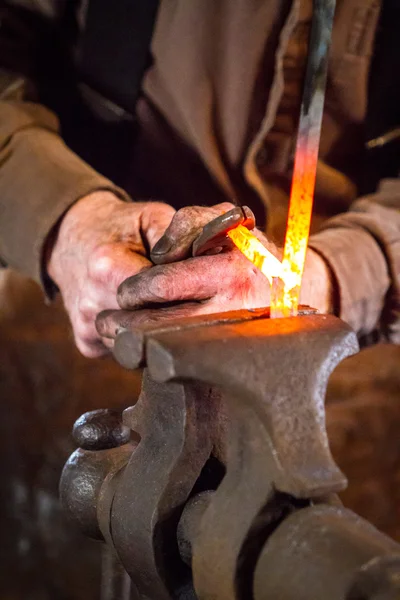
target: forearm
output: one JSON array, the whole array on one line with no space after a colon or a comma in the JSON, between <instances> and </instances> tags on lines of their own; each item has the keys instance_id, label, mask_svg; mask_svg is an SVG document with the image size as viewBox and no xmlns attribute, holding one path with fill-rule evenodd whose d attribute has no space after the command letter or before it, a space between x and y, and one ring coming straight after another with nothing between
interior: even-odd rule
<instances>
[{"instance_id":1,"label":"forearm","mask_svg":"<svg viewBox=\"0 0 400 600\"><path fill-rule=\"evenodd\" d=\"M42 284L42 254L47 235L63 214L79 199L97 190L110 190L123 199L128 197L108 180L100 175L67 148L57 133L57 120L54 115L41 106L24 103L0 102L0 257L2 262L16 268Z\"/></svg>"},{"instance_id":2,"label":"forearm","mask_svg":"<svg viewBox=\"0 0 400 600\"><path fill-rule=\"evenodd\" d=\"M334 275L338 289L336 309L340 317L347 322L356 330L360 337L373 335L377 338L399 343L400 337L400 180L383 182L377 193L355 202L350 211L327 221L322 231L311 238L309 246L319 252L329 265Z\"/></svg>"}]
</instances>

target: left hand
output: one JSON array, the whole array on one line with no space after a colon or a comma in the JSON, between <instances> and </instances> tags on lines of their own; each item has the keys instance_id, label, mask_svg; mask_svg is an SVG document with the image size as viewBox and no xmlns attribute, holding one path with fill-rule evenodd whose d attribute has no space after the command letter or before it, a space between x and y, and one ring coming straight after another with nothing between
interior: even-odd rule
<instances>
[{"instance_id":1,"label":"left hand","mask_svg":"<svg viewBox=\"0 0 400 600\"><path fill-rule=\"evenodd\" d=\"M245 308L257 308L270 305L270 285L264 275L236 248L215 255L190 258L192 245L206 223L232 207L227 204L211 208L189 207L182 209L176 213L164 235L152 250L151 257L157 265L125 280L119 287L117 299L122 311L105 311L96 319L99 335L113 339L120 328L133 328L143 323L156 322L178 317L212 313ZM330 312L332 289L330 272L325 262L318 254L308 249L302 288L301 303L310 305L322 312ZM280 258L281 253L259 230L252 231L268 249Z\"/></svg>"}]
</instances>

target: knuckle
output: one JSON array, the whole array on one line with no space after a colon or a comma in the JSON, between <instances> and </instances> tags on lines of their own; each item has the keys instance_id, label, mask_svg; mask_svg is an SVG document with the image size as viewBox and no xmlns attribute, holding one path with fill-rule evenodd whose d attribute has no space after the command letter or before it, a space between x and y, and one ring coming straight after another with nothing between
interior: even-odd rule
<instances>
[{"instance_id":1,"label":"knuckle","mask_svg":"<svg viewBox=\"0 0 400 600\"><path fill-rule=\"evenodd\" d=\"M153 201L149 203L150 207L156 210L161 211L175 212L175 209L171 206L166 203L158 201Z\"/></svg>"},{"instance_id":2,"label":"knuckle","mask_svg":"<svg viewBox=\"0 0 400 600\"><path fill-rule=\"evenodd\" d=\"M206 212L210 210L206 207L190 206L183 207L176 212L172 221L172 224L176 225L182 223L191 223L206 213Z\"/></svg>"},{"instance_id":3,"label":"knuckle","mask_svg":"<svg viewBox=\"0 0 400 600\"><path fill-rule=\"evenodd\" d=\"M88 269L89 278L90 278L96 281L103 281L109 278L116 268L116 259L112 244L105 244L94 250L89 260Z\"/></svg>"},{"instance_id":4,"label":"knuckle","mask_svg":"<svg viewBox=\"0 0 400 600\"><path fill-rule=\"evenodd\" d=\"M99 311L98 305L88 298L83 298L78 304L78 312L81 320L86 322L90 321L94 321L96 316Z\"/></svg>"},{"instance_id":5,"label":"knuckle","mask_svg":"<svg viewBox=\"0 0 400 600\"><path fill-rule=\"evenodd\" d=\"M191 215L194 213L196 213L202 210L200 207L194 206L184 206L186 207L182 207L176 214L176 216L184 216Z\"/></svg>"},{"instance_id":6,"label":"knuckle","mask_svg":"<svg viewBox=\"0 0 400 600\"><path fill-rule=\"evenodd\" d=\"M148 287L150 295L156 299L162 299L167 300L174 295L174 290L173 279L169 276L168 271L169 271L168 267L155 267L153 270L152 276L150 277Z\"/></svg>"},{"instance_id":7,"label":"knuckle","mask_svg":"<svg viewBox=\"0 0 400 600\"><path fill-rule=\"evenodd\" d=\"M233 203L229 202L223 202L219 204L213 206L214 209L217 209L228 212L230 210L236 207L235 206Z\"/></svg>"},{"instance_id":8,"label":"knuckle","mask_svg":"<svg viewBox=\"0 0 400 600\"><path fill-rule=\"evenodd\" d=\"M151 216L153 217L155 216L162 219L166 217L170 219L174 216L176 212L173 207L165 203L157 201L152 201L147 203L144 209L144 214L149 217Z\"/></svg>"}]
</instances>

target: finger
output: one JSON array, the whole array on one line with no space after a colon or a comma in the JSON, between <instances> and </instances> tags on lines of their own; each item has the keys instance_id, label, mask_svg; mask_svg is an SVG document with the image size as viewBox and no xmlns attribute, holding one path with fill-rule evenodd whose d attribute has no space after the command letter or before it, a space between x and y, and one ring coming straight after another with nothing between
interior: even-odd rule
<instances>
[{"instance_id":1,"label":"finger","mask_svg":"<svg viewBox=\"0 0 400 600\"><path fill-rule=\"evenodd\" d=\"M103 338L108 338L112 339L116 337L121 330L130 328L130 324L133 318L134 312L125 310L105 310L97 315L95 323L96 329L99 335Z\"/></svg>"},{"instance_id":2,"label":"finger","mask_svg":"<svg viewBox=\"0 0 400 600\"><path fill-rule=\"evenodd\" d=\"M141 225L140 227L142 235L144 235L149 247L152 248L164 234L176 212L174 208L166 204L159 202L145 202L141 217Z\"/></svg>"},{"instance_id":3,"label":"finger","mask_svg":"<svg viewBox=\"0 0 400 600\"><path fill-rule=\"evenodd\" d=\"M168 265L159 265L126 280L118 287L117 300L122 309L137 309L149 304L163 304L171 302L190 300L204 300L209 298L217 292L218 286L215 277L207 277L207 269L214 257L199 257Z\"/></svg>"},{"instance_id":4,"label":"finger","mask_svg":"<svg viewBox=\"0 0 400 600\"><path fill-rule=\"evenodd\" d=\"M237 249L233 250L219 255L198 257L167 265L159 265L138 274L122 283L118 290L117 299L121 309L137 309L150 304L163 304L167 303L193 300L197 301L206 300L218 294L224 293L228 295L238 292L242 286L250 287L253 280L261 273Z\"/></svg>"},{"instance_id":5,"label":"finger","mask_svg":"<svg viewBox=\"0 0 400 600\"><path fill-rule=\"evenodd\" d=\"M151 263L145 258L132 251L124 244L108 244L100 247L93 254L88 266L88 276L79 298L74 298L69 310L76 345L83 355L89 358L102 357L109 352L102 342L95 326L95 320L98 313L106 309L115 309L119 307L116 298L117 288L124 279L149 267Z\"/></svg>"},{"instance_id":6,"label":"finger","mask_svg":"<svg viewBox=\"0 0 400 600\"><path fill-rule=\"evenodd\" d=\"M242 225L252 230L255 225L255 219L251 210L247 207L236 207L215 218L204 226L199 235L194 241L192 247L192 256L198 256L206 254L213 254L220 253L215 250L219 244L221 250L228 247L233 248L234 246L232 242L227 235L228 231Z\"/></svg>"},{"instance_id":7,"label":"finger","mask_svg":"<svg viewBox=\"0 0 400 600\"><path fill-rule=\"evenodd\" d=\"M80 337L75 334L75 343L78 349L85 357L90 358L98 358L108 355L109 351L103 343L99 336L97 334L95 337L85 338Z\"/></svg>"},{"instance_id":8,"label":"finger","mask_svg":"<svg viewBox=\"0 0 400 600\"><path fill-rule=\"evenodd\" d=\"M119 307L116 296L118 286L125 279L131 275L137 273L151 265L149 261L143 257L118 244L109 244L94 253L89 264L88 275L79 297L73 298L69 308L70 318L77 339L82 339L85 346L90 346L92 341L96 343L99 339L95 327L95 319L100 312L106 309L118 309Z\"/></svg>"},{"instance_id":9,"label":"finger","mask_svg":"<svg viewBox=\"0 0 400 600\"><path fill-rule=\"evenodd\" d=\"M164 234L151 251L151 255L152 261L156 264L163 264L182 260L191 255L191 249L193 242L198 236L204 226L215 218L230 210L234 205L227 202L211 207L201 207L195 206L183 208L176 213Z\"/></svg>"},{"instance_id":10,"label":"finger","mask_svg":"<svg viewBox=\"0 0 400 600\"><path fill-rule=\"evenodd\" d=\"M135 311L126 311L122 310L116 311L104 311L98 315L96 322L97 332L101 335L105 342L115 338L122 330L132 330L147 325L187 316L192 316L196 314L202 314L208 310L204 305L194 302L189 302L181 305L170 307L165 307L154 309L146 309ZM208 309L212 312L212 308Z\"/></svg>"}]
</instances>

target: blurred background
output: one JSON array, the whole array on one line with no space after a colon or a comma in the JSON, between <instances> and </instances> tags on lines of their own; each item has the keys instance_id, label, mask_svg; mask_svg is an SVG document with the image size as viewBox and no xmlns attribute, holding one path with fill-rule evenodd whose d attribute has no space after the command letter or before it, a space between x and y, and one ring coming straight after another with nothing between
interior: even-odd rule
<instances>
[{"instance_id":1,"label":"blurred background","mask_svg":"<svg viewBox=\"0 0 400 600\"><path fill-rule=\"evenodd\" d=\"M124 408L135 402L140 388L140 374L125 371L110 359L92 360L83 358L74 347L69 325L61 305L44 306L42 293L35 284L8 270L0 271L0 521L0 600L99 600L101 544L85 539L64 518L58 502L58 483L62 467L74 447L70 433L75 419L85 411L100 408ZM368 349L342 363L331 377L327 398L328 432L334 457L349 479L349 488L342 496L344 503L400 542L400 346L380 345Z\"/></svg>"}]
</instances>

